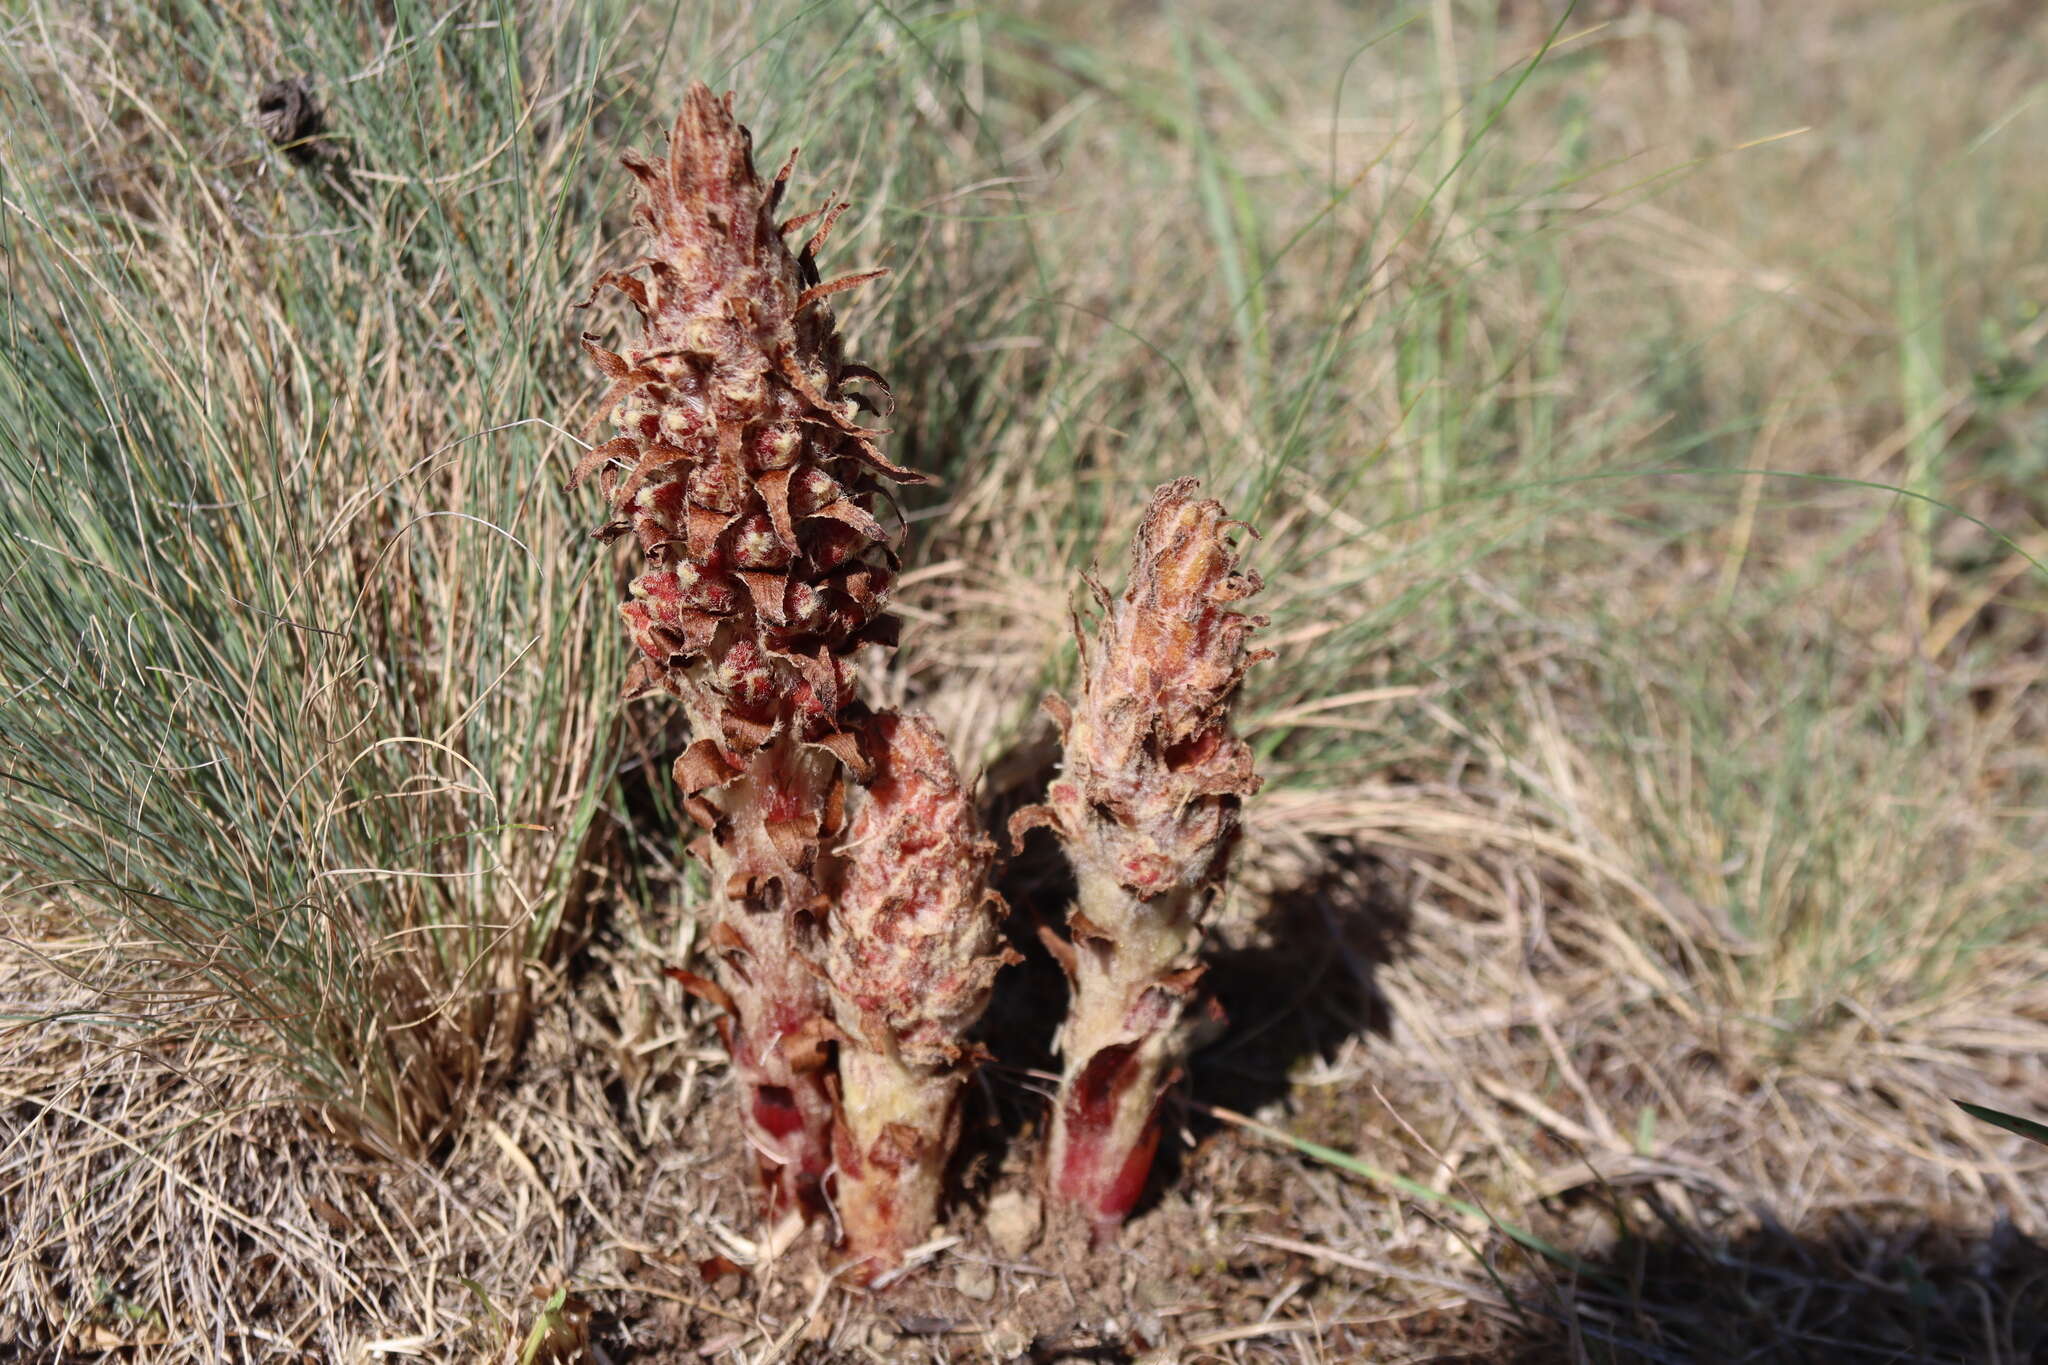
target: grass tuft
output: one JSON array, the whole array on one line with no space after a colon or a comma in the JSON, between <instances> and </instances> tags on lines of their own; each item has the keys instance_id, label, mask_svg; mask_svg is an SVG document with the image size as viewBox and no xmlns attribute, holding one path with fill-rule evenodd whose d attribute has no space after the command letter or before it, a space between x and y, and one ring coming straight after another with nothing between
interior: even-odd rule
<instances>
[{"instance_id":1,"label":"grass tuft","mask_svg":"<svg viewBox=\"0 0 2048 1365\"><path fill-rule=\"evenodd\" d=\"M614 651L597 648L585 578L593 562L558 486L561 439L528 414L579 384L551 342L605 206L564 177L612 106L598 75L615 58L616 28L588 9L561 6L524 15L517 46L504 20L407 12L386 28L337 12L296 27L175 5L122 11L105 27L52 11L5 58L7 340L0 350L1 688L0 848L19 873L14 898L62 905L94 925L108 952L86 971L106 1014L150 1046L195 1028L236 1039L278 1066L343 1135L388 1152L430 1151L516 1051L530 1009L530 965L558 933L607 779ZM301 165L268 144L249 116L270 72L314 70L328 153Z\"/></svg>"}]
</instances>

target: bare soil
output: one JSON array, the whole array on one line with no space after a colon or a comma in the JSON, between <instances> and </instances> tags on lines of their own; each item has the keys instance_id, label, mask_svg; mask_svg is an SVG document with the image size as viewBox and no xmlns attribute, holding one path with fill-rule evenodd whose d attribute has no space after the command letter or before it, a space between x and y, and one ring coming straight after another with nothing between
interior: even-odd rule
<instances>
[{"instance_id":1,"label":"bare soil","mask_svg":"<svg viewBox=\"0 0 2048 1365\"><path fill-rule=\"evenodd\" d=\"M25 1360L503 1360L556 1287L589 1311L570 1357L604 1361L2030 1360L2048 1350L2048 1255L2039 1244L2043 1161L2034 1148L1950 1113L1949 1095L2003 1104L2043 1093L2048 1027L2037 978L1968 1011L1888 1027L1846 1014L1795 1037L1694 1009L1578 905L1515 900L1563 874L1524 849L1422 858L1303 833L1314 811L1270 808L1212 957L1234 1030L1188 1076L1153 1192L1121 1237L1102 1245L1032 1207L1055 978L1041 961L1020 967L990 1028L1003 1060L982 1075L950 1226L913 1270L879 1293L843 1286L818 1230L767 1256L710 1021L659 974L691 941L682 916L619 911L539 994L535 1030L519 1070L434 1163L375 1161L323 1138L238 1055L126 1039L61 1006L91 1001L72 979L86 948L54 932L6 945L0 985L9 1013L45 1016L0 1035L0 1206L8 1236L0 1269L0 1340ZM1377 1179L1277 1140L1278 1132L1374 1163ZM1451 793L1411 793L1441 818L1459 807ZM1458 1202L1403 1192L1396 1175Z\"/></svg>"}]
</instances>

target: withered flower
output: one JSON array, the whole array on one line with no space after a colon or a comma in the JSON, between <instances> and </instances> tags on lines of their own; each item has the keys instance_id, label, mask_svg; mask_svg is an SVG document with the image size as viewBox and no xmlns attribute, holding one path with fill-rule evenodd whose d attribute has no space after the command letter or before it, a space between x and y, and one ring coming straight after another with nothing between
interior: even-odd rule
<instances>
[{"instance_id":1,"label":"withered flower","mask_svg":"<svg viewBox=\"0 0 2048 1365\"><path fill-rule=\"evenodd\" d=\"M871 722L869 748L876 770L846 838L844 882L830 927L826 976L835 1020L842 1035L839 1057L844 1119L837 1144L836 1201L848 1252L872 1274L901 1263L904 1252L927 1237L937 1221L946 1169L959 1135L961 1094L979 1054L965 1039L989 1003L994 976L1015 955L1000 945L1001 900L986 885L995 846L980 831L970 795L963 788L937 728L927 717L884 714Z\"/></svg>"},{"instance_id":2,"label":"withered flower","mask_svg":"<svg viewBox=\"0 0 2048 1365\"><path fill-rule=\"evenodd\" d=\"M1248 665L1267 655L1248 650L1248 634L1264 620L1231 609L1260 588L1257 576L1238 572L1231 522L1219 502L1194 498L1195 479L1181 479L1157 489L1136 538L1130 586L1114 603L1097 588L1105 616L1091 650L1084 645L1084 675L1078 705L1046 699L1064 737L1063 772L1049 787L1047 804L1019 813L1011 825L1013 843L1034 825L1050 825L1061 838L1077 876L1078 895L1068 917L1069 939L1047 936L1069 977L1073 1003L1058 1040L1065 1067L1053 1122L1048 1174L1052 1195L1106 1230L1121 1222L1142 1194L1158 1139L1157 1107L1190 1051L1221 1021L1220 1011L1200 989L1203 918L1217 896L1238 829L1241 800L1259 788L1250 750L1229 728L1231 706Z\"/></svg>"}]
</instances>

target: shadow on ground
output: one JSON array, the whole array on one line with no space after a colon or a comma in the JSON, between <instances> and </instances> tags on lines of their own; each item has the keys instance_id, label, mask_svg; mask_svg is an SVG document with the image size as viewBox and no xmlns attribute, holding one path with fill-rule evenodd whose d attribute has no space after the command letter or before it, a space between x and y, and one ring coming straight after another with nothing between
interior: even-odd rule
<instances>
[{"instance_id":1,"label":"shadow on ground","mask_svg":"<svg viewBox=\"0 0 2048 1365\"><path fill-rule=\"evenodd\" d=\"M977 1073L985 1102L964 1136L963 1154L970 1167L985 1173L1006 1160L1023 1161L1034 1151L1051 1102L1052 1085L1029 1074L1058 1071L1053 1039L1067 1006L1068 984L1041 939L1041 932L1063 926L1065 910L1075 895L1074 875L1054 837L1042 828L1015 842L1006 836L1010 816L1039 799L1058 766L1058 745L1049 725L1043 725L990 773L986 783L984 820L1009 854L997 861L994 885L1010 908L1004 932L1022 960L1004 971L978 1032L998 1061Z\"/></svg>"},{"instance_id":2,"label":"shadow on ground","mask_svg":"<svg viewBox=\"0 0 2048 1365\"><path fill-rule=\"evenodd\" d=\"M1770 1224L1725 1241L1673 1220L1651 1234L1625 1239L1580 1276L1516 1286L1507 1304L1474 1311L1493 1319L1500 1335L1495 1346L1430 1358L1521 1365L1551 1362L1765 1363L1908 1362L1961 1365L2048 1361L2048 1251L2003 1222L1971 1231L1926 1223L1876 1229L1844 1215L1823 1235L1798 1235ZM1433 1332L1408 1335L1409 1345L1423 1345Z\"/></svg>"},{"instance_id":3,"label":"shadow on ground","mask_svg":"<svg viewBox=\"0 0 2048 1365\"><path fill-rule=\"evenodd\" d=\"M1229 1016L1228 1032L1192 1060L1190 1083L1194 1100L1250 1114L1289 1096L1297 1069L1313 1060L1333 1061L1343 1043L1354 1036L1387 1036L1393 1019L1377 975L1395 960L1410 930L1412 893L1399 869L1351 840L1323 841L1319 858L1303 881L1274 895L1246 945L1212 950L1207 983ZM1190 1130L1199 1138L1216 1125L1198 1115Z\"/></svg>"}]
</instances>

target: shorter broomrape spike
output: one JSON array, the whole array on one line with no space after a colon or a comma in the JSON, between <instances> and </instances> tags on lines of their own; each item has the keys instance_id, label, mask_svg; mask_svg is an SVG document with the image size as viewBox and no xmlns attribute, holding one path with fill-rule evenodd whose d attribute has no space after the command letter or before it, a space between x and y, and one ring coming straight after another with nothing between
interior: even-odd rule
<instances>
[{"instance_id":1,"label":"shorter broomrape spike","mask_svg":"<svg viewBox=\"0 0 2048 1365\"><path fill-rule=\"evenodd\" d=\"M839 1058L843 1117L834 1137L837 1208L848 1252L871 1275L900 1264L906 1251L925 1239L938 1220L945 1170L959 1135L961 1094L978 1054L965 1036L987 1007L995 974L1016 955L1001 947L999 926L1004 904L985 884L995 848L978 829L972 800L960 783L937 727L924 717L885 713L872 719L864 736L876 769L840 852L846 867L824 963L833 1015L842 1037Z\"/></svg>"},{"instance_id":2,"label":"shorter broomrape spike","mask_svg":"<svg viewBox=\"0 0 2048 1365\"><path fill-rule=\"evenodd\" d=\"M1200 989L1203 916L1216 897L1238 829L1240 805L1259 785L1249 748L1229 730L1230 708L1247 667L1268 654L1248 651L1248 635L1264 620L1230 609L1261 587L1256 575L1237 572L1231 522L1219 502L1193 498L1197 481L1184 478L1157 489L1135 541L1130 587L1108 609L1087 660L1078 705L1046 699L1064 737L1063 772L1049 787L1047 804L1018 813L1010 825L1013 845L1031 826L1048 825L1058 833L1077 874L1078 895L1069 917L1070 940L1050 939L1070 979L1073 1004L1057 1041L1065 1067L1053 1121L1048 1173L1053 1198L1083 1213L1101 1233L1122 1222L1143 1192L1158 1139L1157 1107L1189 1053L1221 1024L1221 1011Z\"/></svg>"}]
</instances>

